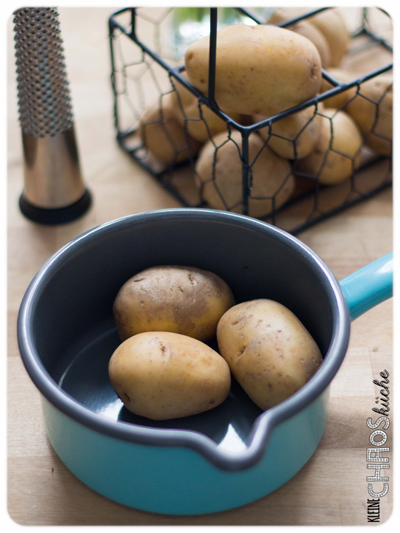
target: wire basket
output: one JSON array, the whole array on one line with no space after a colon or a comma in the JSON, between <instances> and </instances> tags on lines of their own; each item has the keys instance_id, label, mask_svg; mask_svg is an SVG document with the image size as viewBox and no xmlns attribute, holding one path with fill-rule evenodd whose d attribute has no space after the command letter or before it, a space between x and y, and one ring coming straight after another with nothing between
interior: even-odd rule
<instances>
[{"instance_id":1,"label":"wire basket","mask_svg":"<svg viewBox=\"0 0 400 533\"><path fill-rule=\"evenodd\" d=\"M392 69L392 47L370 20L373 9L390 22L389 15L376 8L360 8L360 25L351 32L351 43L347 57L356 74L354 79L341 81L323 69L322 74L325 91L313 98L273 116L263 117L236 116L220 109L214 98L217 27L238 23L263 24L267 22L272 10L256 14L241 8L200 8L204 11L185 36L183 22L187 20L190 8L181 11L177 8L165 9L127 8L110 15L109 27L115 126L119 145L143 167L147 170L186 207L211 207L240 213L264 220L295 234L374 195L392 184L392 138L380 126L383 112L391 113L385 98L393 88L387 83L379 94L371 97L364 84ZM336 121L343 120L343 109L347 111L356 99L374 108L374 123L367 131L361 132L362 143L354 153L350 154L335 145ZM208 96L204 95L190 83L185 75L181 56L192 41L209 33L209 59ZM299 153L301 137L314 127L317 121L330 131L329 146L319 157L318 169ZM335 158L348 168L346 178L337 184L330 183L329 168ZM276 25L289 29L299 22L331 8L320 8ZM301 115L305 117L289 138L279 126ZM217 164L227 169L235 161L231 182L221 181ZM328 115L323 103L347 95L335 112ZM358 74L357 70L364 60L372 57L377 59L374 70ZM279 166L279 179L273 183L266 175L270 164ZM195 103L195 111L188 112L184 104L189 95ZM217 120L224 130L215 135L212 126ZM282 158L278 148L290 153ZM378 153L366 145L379 146Z\"/></svg>"}]
</instances>

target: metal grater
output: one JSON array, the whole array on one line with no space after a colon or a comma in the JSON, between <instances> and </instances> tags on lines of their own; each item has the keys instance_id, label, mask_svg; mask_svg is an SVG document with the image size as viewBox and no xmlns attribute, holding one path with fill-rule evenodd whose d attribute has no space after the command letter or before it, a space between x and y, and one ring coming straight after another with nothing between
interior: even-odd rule
<instances>
[{"instance_id":1,"label":"metal grater","mask_svg":"<svg viewBox=\"0 0 400 533\"><path fill-rule=\"evenodd\" d=\"M19 112L24 154L24 189L20 199L20 208L25 216L38 222L52 224L67 222L83 214L90 205L90 195L83 182L75 136L71 99L67 77L58 14L56 8L21 8L14 13L15 49Z\"/></svg>"}]
</instances>

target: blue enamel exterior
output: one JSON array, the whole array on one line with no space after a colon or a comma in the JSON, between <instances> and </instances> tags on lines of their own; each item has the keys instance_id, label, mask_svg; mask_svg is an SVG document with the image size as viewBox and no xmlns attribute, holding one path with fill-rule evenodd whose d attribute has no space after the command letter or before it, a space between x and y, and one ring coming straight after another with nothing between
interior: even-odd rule
<instances>
[{"instance_id":1,"label":"blue enamel exterior","mask_svg":"<svg viewBox=\"0 0 400 533\"><path fill-rule=\"evenodd\" d=\"M251 468L235 472L219 469L197 452L185 447L143 445L112 438L85 427L59 411L43 396L42 403L47 432L52 446L64 464L84 483L99 493L122 504L141 510L164 514L183 515L212 513L238 507L265 496L285 483L301 469L313 454L324 432L327 416L329 392L329 387L311 405L275 428L272 433L265 453L260 462Z\"/></svg>"},{"instance_id":2,"label":"blue enamel exterior","mask_svg":"<svg viewBox=\"0 0 400 533\"><path fill-rule=\"evenodd\" d=\"M349 306L351 319L354 320L367 311L393 295L393 253L390 253L357 271L340 281L340 286Z\"/></svg>"}]
</instances>

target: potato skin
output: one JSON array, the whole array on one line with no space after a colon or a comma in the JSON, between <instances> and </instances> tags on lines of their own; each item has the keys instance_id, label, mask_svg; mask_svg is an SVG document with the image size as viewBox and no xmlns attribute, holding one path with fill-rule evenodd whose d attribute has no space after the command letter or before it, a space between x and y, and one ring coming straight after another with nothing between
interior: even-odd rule
<instances>
[{"instance_id":1,"label":"potato skin","mask_svg":"<svg viewBox=\"0 0 400 533\"><path fill-rule=\"evenodd\" d=\"M211 208L226 210L222 197L232 212L241 213L243 193L242 186L242 160L237 147L241 148L242 141L240 132L234 131L230 136L232 140L227 142L228 136L224 133L218 135L204 145L200 153L195 167L198 178L198 184L201 188L203 198ZM259 135L254 133L249 135L249 161L252 166L253 181L251 194L253 198L249 198L249 216L256 217L263 217L270 213L273 208L271 197L275 197L275 208L280 207L289 199L294 189L294 180L289 162L274 153L264 142ZM215 173L213 177L214 157L216 157L215 164Z\"/></svg>"},{"instance_id":2,"label":"potato skin","mask_svg":"<svg viewBox=\"0 0 400 533\"><path fill-rule=\"evenodd\" d=\"M114 389L127 408L135 414L155 420L164 420L192 415L208 410L221 404L228 396L231 384L229 367L223 358L216 352L198 340L179 334L167 332L148 332L139 334L126 340L114 352L109 363L109 376Z\"/></svg>"},{"instance_id":3,"label":"potato skin","mask_svg":"<svg viewBox=\"0 0 400 533\"><path fill-rule=\"evenodd\" d=\"M313 97L318 93L321 81L321 59L315 46L306 38L291 31L270 25L250 26L238 24L218 29L216 67L215 97L220 106L235 112L248 115L261 114L269 116L294 106ZM189 45L185 57L185 67L191 83L204 94L208 93L209 37L205 37Z\"/></svg>"},{"instance_id":4,"label":"potato skin","mask_svg":"<svg viewBox=\"0 0 400 533\"><path fill-rule=\"evenodd\" d=\"M200 115L199 103L198 99L180 83L174 80L175 92L171 93L171 102L175 118L182 127L186 126L188 134L194 139L202 143L208 141L210 137L220 132L227 131L227 123L219 117L209 108L205 104L200 104L201 110ZM240 122L242 116L238 113L226 113L235 121ZM180 74L186 79L188 78L186 72Z\"/></svg>"},{"instance_id":5,"label":"potato skin","mask_svg":"<svg viewBox=\"0 0 400 533\"><path fill-rule=\"evenodd\" d=\"M306 329L292 312L280 303L265 299L261 299L238 304L225 313L218 324L217 337L220 352L229 365L231 372L248 395L261 409L266 410L283 401L300 389L315 373L322 362L322 356L316 343Z\"/></svg>"},{"instance_id":6,"label":"potato skin","mask_svg":"<svg viewBox=\"0 0 400 533\"><path fill-rule=\"evenodd\" d=\"M361 156L362 136L356 124L350 116L343 111L332 109L324 109L319 138L312 152L306 157L298 161L296 168L301 171L309 173L318 178L321 184L334 185L350 178L351 174L360 166ZM352 157L354 160L354 167L352 166ZM333 131L333 141L332 138L332 129Z\"/></svg>"},{"instance_id":7,"label":"potato skin","mask_svg":"<svg viewBox=\"0 0 400 533\"><path fill-rule=\"evenodd\" d=\"M328 8L328 9L306 19L303 21L315 26L324 37L328 45L330 54L330 61L328 66L335 67L339 66L346 52L350 37L343 17L339 9L335 8ZM294 7L289 8L281 8L271 16L270 20L274 23L278 23L282 21L281 19L287 20L301 15L310 12L312 8ZM288 28L293 29L295 25L292 25Z\"/></svg>"},{"instance_id":8,"label":"potato skin","mask_svg":"<svg viewBox=\"0 0 400 533\"><path fill-rule=\"evenodd\" d=\"M328 108L340 109L350 102L352 98L356 95L357 87L353 87L342 92L323 101L325 106ZM326 70L329 75L341 82L347 83L351 82L354 78L351 74L346 71L342 69L336 68L330 68ZM329 90L333 89L333 86L324 79L323 79L321 84L321 88L320 92L323 93Z\"/></svg>"},{"instance_id":9,"label":"potato skin","mask_svg":"<svg viewBox=\"0 0 400 533\"><path fill-rule=\"evenodd\" d=\"M277 155L287 159L301 159L307 156L312 150L317 141L322 121L322 117L315 112L315 106L311 106L301 111L286 117L272 124L271 129L271 136L269 133L269 127L261 128L258 132L264 140L268 141L268 147L272 149ZM256 115L253 122L259 122L267 117ZM318 112L322 111L323 105L319 103Z\"/></svg>"},{"instance_id":10,"label":"potato skin","mask_svg":"<svg viewBox=\"0 0 400 533\"><path fill-rule=\"evenodd\" d=\"M188 159L197 155L201 146L199 142L193 139L187 134L182 126L177 120L174 113L172 105L171 95L167 94L162 100L161 106L157 103L145 110L140 119L140 136L145 147L161 162L168 166Z\"/></svg>"},{"instance_id":11,"label":"potato skin","mask_svg":"<svg viewBox=\"0 0 400 533\"><path fill-rule=\"evenodd\" d=\"M392 149L393 115L393 80L392 76L387 74L375 77L361 84L360 89L360 94L346 106L345 111L352 117L359 127L364 137L365 144L377 153L386 156L391 155Z\"/></svg>"},{"instance_id":12,"label":"potato skin","mask_svg":"<svg viewBox=\"0 0 400 533\"><path fill-rule=\"evenodd\" d=\"M159 266L146 269L129 279L121 288L114 302L113 311L119 334L122 341L132 336L143 332L156 331L166 331L183 334L205 342L215 336L217 324L220 318L235 302L231 291L225 282L218 276L211 272L192 267L172 266Z\"/></svg>"},{"instance_id":13,"label":"potato skin","mask_svg":"<svg viewBox=\"0 0 400 533\"><path fill-rule=\"evenodd\" d=\"M321 59L322 68L326 69L331 65L331 55L329 46L327 41L323 34L319 31L317 27L311 24L307 20L303 20L294 24L293 24L286 28L287 29L295 32L309 39L314 44L318 51ZM268 24L279 24L291 18L285 10L277 9L271 16L268 21Z\"/></svg>"},{"instance_id":14,"label":"potato skin","mask_svg":"<svg viewBox=\"0 0 400 533\"><path fill-rule=\"evenodd\" d=\"M337 9L328 9L328 10L321 12L314 16L309 18L308 21L312 24L324 35L329 46L331 57L331 66L335 68L339 66L347 50L348 45L350 41L350 37L344 20L339 10Z\"/></svg>"},{"instance_id":15,"label":"potato skin","mask_svg":"<svg viewBox=\"0 0 400 533\"><path fill-rule=\"evenodd\" d=\"M320 55L321 59L322 68L326 68L330 66L331 60L331 54L329 46L327 41L323 34L320 32L316 26L314 26L304 19L303 21L297 23L287 29L291 30L307 38L314 44L318 51Z\"/></svg>"}]
</instances>

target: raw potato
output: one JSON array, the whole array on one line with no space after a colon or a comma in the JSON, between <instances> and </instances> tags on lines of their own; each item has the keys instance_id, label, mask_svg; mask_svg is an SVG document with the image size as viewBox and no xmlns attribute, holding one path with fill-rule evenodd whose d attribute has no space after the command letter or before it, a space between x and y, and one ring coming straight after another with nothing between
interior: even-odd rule
<instances>
[{"instance_id":1,"label":"raw potato","mask_svg":"<svg viewBox=\"0 0 400 533\"><path fill-rule=\"evenodd\" d=\"M361 84L359 95L346 107L346 111L356 122L364 136L364 140L365 144L379 154L387 156L391 154L392 150L393 110L393 78L389 75L380 75Z\"/></svg>"},{"instance_id":2,"label":"raw potato","mask_svg":"<svg viewBox=\"0 0 400 533\"><path fill-rule=\"evenodd\" d=\"M321 59L322 68L326 69L331 65L331 55L329 46L323 34L319 31L317 27L311 24L306 20L304 20L285 28L292 31L293 31L309 39L314 44L318 51ZM277 10L272 15L268 21L268 24L279 24L291 18L286 14L284 10Z\"/></svg>"},{"instance_id":3,"label":"raw potato","mask_svg":"<svg viewBox=\"0 0 400 533\"><path fill-rule=\"evenodd\" d=\"M174 266L159 266L149 268L135 275L122 286L114 302L113 311L119 334L122 341L139 333L153 331L166 331L178 333L192 337L202 341L207 341L214 337L219 319L235 302L231 291L225 282L218 276L213 273L192 267Z\"/></svg>"},{"instance_id":4,"label":"raw potato","mask_svg":"<svg viewBox=\"0 0 400 533\"><path fill-rule=\"evenodd\" d=\"M162 104L161 109L158 103L146 109L141 117L140 124L140 134L143 143L152 154L160 161L166 165L169 165L183 161L197 155L201 146L199 142L189 137L176 119L169 94L162 98Z\"/></svg>"},{"instance_id":5,"label":"raw potato","mask_svg":"<svg viewBox=\"0 0 400 533\"><path fill-rule=\"evenodd\" d=\"M109 376L114 389L127 408L135 414L155 420L163 420L193 415L214 408L223 402L229 394L230 386L230 374L228 365L219 354L198 340L179 334L167 332L148 332L131 337L121 344L112 355L109 365Z\"/></svg>"},{"instance_id":6,"label":"raw potato","mask_svg":"<svg viewBox=\"0 0 400 533\"><path fill-rule=\"evenodd\" d=\"M301 21L286 29L291 30L307 38L314 44L318 51L321 59L322 68L326 68L330 66L331 62L331 54L329 46L326 39L323 34L319 31L317 27L306 21Z\"/></svg>"},{"instance_id":7,"label":"raw potato","mask_svg":"<svg viewBox=\"0 0 400 533\"><path fill-rule=\"evenodd\" d=\"M355 86L327 99L323 101L325 106L328 108L332 108L339 109L344 108L356 94L357 87ZM342 69L336 68L330 68L325 71L335 79L341 82L346 83L352 82L354 78L349 73ZM322 79L321 88L320 92L323 93L334 88L326 79Z\"/></svg>"},{"instance_id":8,"label":"raw potato","mask_svg":"<svg viewBox=\"0 0 400 533\"><path fill-rule=\"evenodd\" d=\"M323 360L319 348L307 330L292 312L280 303L265 298L239 304L231 308L220 320L217 331L217 336L220 353L227 362L233 375L248 395L261 409L266 410L285 400L305 385L318 369Z\"/></svg>"},{"instance_id":9,"label":"raw potato","mask_svg":"<svg viewBox=\"0 0 400 533\"><path fill-rule=\"evenodd\" d=\"M315 96L319 91L321 80L321 59L315 46L306 38L293 32L270 25L250 26L238 24L217 30L217 44L215 98L221 107L234 112L251 115L258 114L269 116L301 103ZM191 83L204 94L208 94L209 36L192 43L185 54L185 67Z\"/></svg>"},{"instance_id":10,"label":"raw potato","mask_svg":"<svg viewBox=\"0 0 400 533\"><path fill-rule=\"evenodd\" d=\"M300 159L306 157L312 150L317 141L322 121L322 117L316 113L315 106L311 106L299 112L273 123L271 127L271 137L269 133L269 127L261 128L258 132L266 142L268 140L268 145L275 153L284 158L289 159ZM267 118L261 116L254 116L255 123ZM323 107L320 103L319 108L320 113Z\"/></svg>"},{"instance_id":11,"label":"raw potato","mask_svg":"<svg viewBox=\"0 0 400 533\"><path fill-rule=\"evenodd\" d=\"M329 45L331 57L331 66L335 68L339 66L345 54L350 41L350 37L344 20L340 12L336 9L329 9L307 19L307 20L316 27L325 37Z\"/></svg>"},{"instance_id":12,"label":"raw potato","mask_svg":"<svg viewBox=\"0 0 400 533\"><path fill-rule=\"evenodd\" d=\"M225 210L226 206L234 212L241 213L243 193L242 188L242 161L239 153L238 146L241 150L241 134L236 131L231 134L233 142L229 140L226 134L220 134L204 145L200 153L195 167L204 200L213 208ZM249 161L252 166L253 183L249 203L249 216L256 217L263 217L270 213L273 208L272 197L275 197L275 209L279 207L289 199L294 188L294 180L289 162L278 156L266 146L260 136L254 133L249 136ZM216 152L215 171L215 180L213 180L214 157ZM213 143L219 147L217 151Z\"/></svg>"},{"instance_id":13,"label":"raw potato","mask_svg":"<svg viewBox=\"0 0 400 533\"><path fill-rule=\"evenodd\" d=\"M302 21L312 25L322 34L329 48L330 61L328 66L333 67L338 67L346 52L347 48L350 41L350 37L345 23L340 11L336 8L329 8L317 14ZM271 20L275 23L279 23L283 20L291 19L312 11L315 8L297 8L293 7L289 8L280 9L272 15ZM292 24L289 29L292 29Z\"/></svg>"},{"instance_id":14,"label":"raw potato","mask_svg":"<svg viewBox=\"0 0 400 533\"><path fill-rule=\"evenodd\" d=\"M358 128L354 121L343 111L339 111L335 109L324 109L323 116L319 138L312 152L305 158L298 161L296 168L302 172L306 172L319 179L320 184L333 185L348 179L359 166L361 159L361 155L362 137Z\"/></svg>"},{"instance_id":15,"label":"raw potato","mask_svg":"<svg viewBox=\"0 0 400 533\"><path fill-rule=\"evenodd\" d=\"M171 97L172 105L176 119L180 123L182 127L186 124L187 131L190 136L198 141L203 143L209 140L210 137L220 132L227 131L227 123L219 117L209 108L205 104L200 104L201 110L200 116L199 103L197 98L181 84L177 80L173 80L176 92L171 93ZM231 113L227 112L229 116L238 123L241 119L241 115L237 113ZM187 78L186 73L180 73L186 80Z\"/></svg>"}]
</instances>

